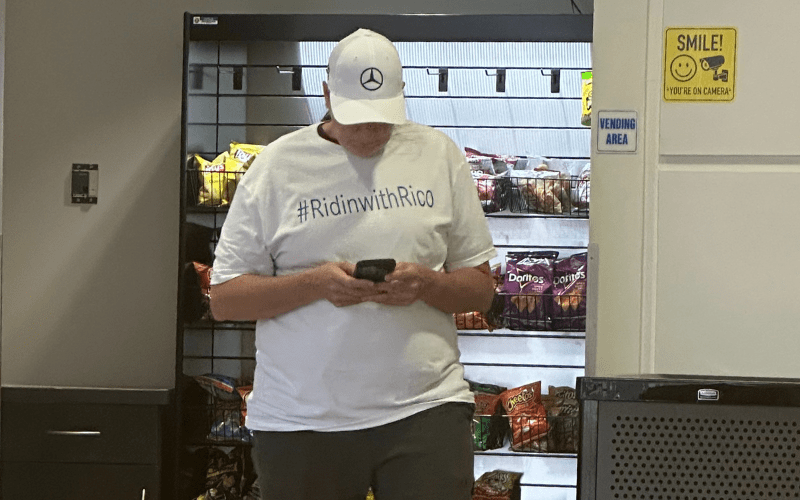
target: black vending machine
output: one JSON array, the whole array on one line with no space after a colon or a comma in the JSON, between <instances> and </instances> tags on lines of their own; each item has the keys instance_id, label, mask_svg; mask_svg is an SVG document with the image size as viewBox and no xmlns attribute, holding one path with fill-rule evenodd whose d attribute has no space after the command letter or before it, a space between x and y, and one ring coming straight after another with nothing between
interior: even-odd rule
<instances>
[{"instance_id":1,"label":"black vending machine","mask_svg":"<svg viewBox=\"0 0 800 500\"><path fill-rule=\"evenodd\" d=\"M579 455L578 496L580 500L599 499L668 499L673 500L772 499L800 497L800 380L784 379L642 375L633 377L603 378L584 377L578 379L577 394L581 408L581 446Z\"/></svg>"}]
</instances>

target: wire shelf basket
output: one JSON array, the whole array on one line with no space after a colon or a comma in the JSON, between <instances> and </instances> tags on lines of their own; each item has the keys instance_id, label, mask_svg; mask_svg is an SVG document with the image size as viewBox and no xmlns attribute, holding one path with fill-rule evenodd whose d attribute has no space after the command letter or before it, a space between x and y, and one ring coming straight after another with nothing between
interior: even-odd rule
<instances>
[{"instance_id":1,"label":"wire shelf basket","mask_svg":"<svg viewBox=\"0 0 800 500\"><path fill-rule=\"evenodd\" d=\"M496 293L491 309L487 313L475 312L459 313L454 315L457 330L493 330L501 328L518 331L550 331L583 332L586 328L586 290L570 290L566 293L514 294L500 292Z\"/></svg>"},{"instance_id":2,"label":"wire shelf basket","mask_svg":"<svg viewBox=\"0 0 800 500\"><path fill-rule=\"evenodd\" d=\"M475 415L472 422L473 438L473 449L477 451L484 451L500 449L507 445L507 449L514 452L545 453L577 453L579 438L579 419L577 413L573 415L503 415L499 414L489 415Z\"/></svg>"},{"instance_id":3,"label":"wire shelf basket","mask_svg":"<svg viewBox=\"0 0 800 500\"><path fill-rule=\"evenodd\" d=\"M576 218L589 218L590 179L586 177L559 174L551 177L501 177L483 176L473 179L485 214L491 214L505 211L520 214L537 214L555 217Z\"/></svg>"}]
</instances>

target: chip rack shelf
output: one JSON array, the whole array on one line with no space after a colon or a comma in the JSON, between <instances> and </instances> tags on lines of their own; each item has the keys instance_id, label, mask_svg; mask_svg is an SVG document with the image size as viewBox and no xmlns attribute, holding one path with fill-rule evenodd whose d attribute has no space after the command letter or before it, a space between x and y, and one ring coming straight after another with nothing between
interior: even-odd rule
<instances>
[{"instance_id":1,"label":"chip rack shelf","mask_svg":"<svg viewBox=\"0 0 800 500\"><path fill-rule=\"evenodd\" d=\"M585 329L559 330L555 329L527 330L503 328L491 329L459 329L459 343L467 378L510 388L541 380L544 395L550 386L575 386L575 378L585 373ZM509 431L502 448L476 452L476 470L488 471L497 469L522 471L522 498L570 499L575 497L577 448L568 451L512 451ZM516 251L556 250L565 255L586 251L588 232L588 214L581 214L580 218L537 214L504 213L486 214L495 244L501 256ZM548 418L551 427L554 422L573 426L576 434L578 415ZM529 245L532 240L551 245ZM549 435L546 441L551 444L554 437Z\"/></svg>"},{"instance_id":2,"label":"chip rack shelf","mask_svg":"<svg viewBox=\"0 0 800 500\"><path fill-rule=\"evenodd\" d=\"M439 128L462 146L499 154L514 154L537 162L544 158L588 162L590 129L580 125L580 73L591 67L587 49L592 33L591 16L507 15L216 15L186 13L184 21L184 70L181 166L180 251L181 280L178 301L176 385L178 451L176 461L175 499L188 500L196 497L187 468L196 450L211 447L230 452L249 449L249 442L236 426L242 410L240 401L212 396L193 377L214 372L228 377L241 387L251 381L255 364L254 323L216 322L204 316L203 309L186 305L202 298L202 275L194 265L197 239L212 250L227 212L226 193L204 206L197 194L205 179L197 172L194 154L211 162L235 143L265 144L284 134L318 120L325 113L321 90L327 56L335 41L362 26L384 33L398 45L403 62L410 119ZM584 374L584 331L527 331L500 329L459 330L459 344L468 378L513 387L540 379L544 393L548 385L575 385L575 378ZM499 253L548 248L567 255L585 250L588 243L588 208L553 214L516 205L486 215ZM574 499L577 477L577 456L574 452L512 451L507 442L499 449L476 451L476 479L482 472L498 469L522 471L522 499ZM242 173L219 169L218 178L233 178ZM520 190L520 180L511 179L510 190ZM574 174L565 180L570 186L580 181ZM541 48L542 57L530 57ZM553 81L561 88L554 93Z\"/></svg>"}]
</instances>

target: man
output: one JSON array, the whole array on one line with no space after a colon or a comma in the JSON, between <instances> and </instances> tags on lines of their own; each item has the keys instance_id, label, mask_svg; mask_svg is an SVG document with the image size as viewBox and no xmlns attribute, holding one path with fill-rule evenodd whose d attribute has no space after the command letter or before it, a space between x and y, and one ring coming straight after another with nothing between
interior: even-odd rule
<instances>
[{"instance_id":1,"label":"man","mask_svg":"<svg viewBox=\"0 0 800 500\"><path fill-rule=\"evenodd\" d=\"M248 400L247 427L254 431L254 461L265 500L362 500L371 486L377 500L469 500L474 477L470 429L474 399L463 376L452 313L488 310L494 293L488 261L496 255L463 153L444 133L406 120L401 63L393 43L376 33L362 28L340 41L331 53L324 92L331 119L284 136L265 147L238 186L217 246L211 290L211 311L218 320L257 320L254 389ZM381 283L352 277L357 260L374 258L394 258L398 265Z\"/></svg>"}]
</instances>

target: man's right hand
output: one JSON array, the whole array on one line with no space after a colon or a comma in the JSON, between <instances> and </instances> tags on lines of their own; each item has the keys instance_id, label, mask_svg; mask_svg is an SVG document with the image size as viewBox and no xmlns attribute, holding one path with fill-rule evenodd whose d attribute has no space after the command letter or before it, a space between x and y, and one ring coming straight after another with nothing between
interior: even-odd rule
<instances>
[{"instance_id":1,"label":"man's right hand","mask_svg":"<svg viewBox=\"0 0 800 500\"><path fill-rule=\"evenodd\" d=\"M343 307L363 303L367 298L376 294L375 283L368 280L357 279L352 276L356 266L348 262L327 262L312 270L315 275L315 283L319 283L323 287L322 291L323 297L337 307Z\"/></svg>"}]
</instances>

